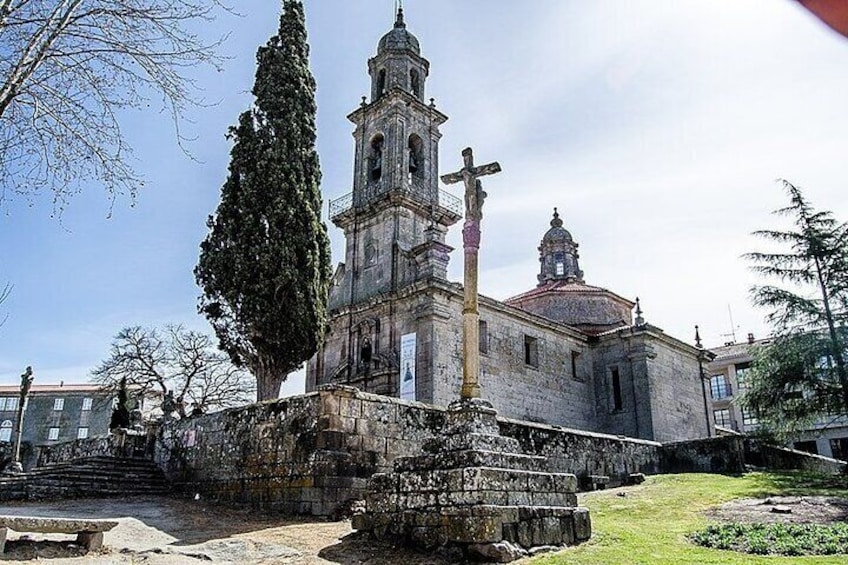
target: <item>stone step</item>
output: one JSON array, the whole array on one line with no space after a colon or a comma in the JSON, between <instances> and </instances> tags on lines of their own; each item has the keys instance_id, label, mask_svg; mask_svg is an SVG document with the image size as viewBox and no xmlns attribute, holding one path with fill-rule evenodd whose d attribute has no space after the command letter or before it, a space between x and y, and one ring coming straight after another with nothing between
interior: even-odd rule
<instances>
[{"instance_id":1,"label":"stone step","mask_svg":"<svg viewBox=\"0 0 848 565\"><path fill-rule=\"evenodd\" d=\"M471 467L485 467L514 469L528 471L545 472L547 468L547 458L541 456L527 455L519 453L506 453L481 450L466 450L443 453L429 454L395 459L394 466L395 472L401 472L413 470L442 469L455 469Z\"/></svg>"},{"instance_id":2,"label":"stone step","mask_svg":"<svg viewBox=\"0 0 848 565\"><path fill-rule=\"evenodd\" d=\"M479 433L469 433L460 435L433 438L424 442L423 450L428 453L440 453L472 450L511 454L516 454L521 452L519 443L516 439L504 436Z\"/></svg>"}]
</instances>

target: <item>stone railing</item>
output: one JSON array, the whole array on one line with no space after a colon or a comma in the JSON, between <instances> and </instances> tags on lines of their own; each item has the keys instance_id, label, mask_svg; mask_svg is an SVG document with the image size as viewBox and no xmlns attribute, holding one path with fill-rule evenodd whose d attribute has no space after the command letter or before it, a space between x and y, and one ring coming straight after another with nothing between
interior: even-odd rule
<instances>
[{"instance_id":1,"label":"stone railing","mask_svg":"<svg viewBox=\"0 0 848 565\"><path fill-rule=\"evenodd\" d=\"M38 453L36 467L42 467L48 465L68 462L91 457L118 457L122 458L135 457L152 458L152 445L148 433L123 430L118 430L107 436L84 439L38 447Z\"/></svg>"}]
</instances>

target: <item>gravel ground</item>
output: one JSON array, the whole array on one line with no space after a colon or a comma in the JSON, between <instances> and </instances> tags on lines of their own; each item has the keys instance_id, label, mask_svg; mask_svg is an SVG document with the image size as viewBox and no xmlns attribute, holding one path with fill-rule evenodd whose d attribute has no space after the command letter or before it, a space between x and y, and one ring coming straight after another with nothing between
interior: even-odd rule
<instances>
[{"instance_id":1,"label":"gravel ground","mask_svg":"<svg viewBox=\"0 0 848 565\"><path fill-rule=\"evenodd\" d=\"M52 517L118 519L119 525L104 535L103 550L87 553L70 541L75 536L9 532L3 560L14 561L37 559L53 564L140 564L151 565L250 564L310 565L314 564L413 565L445 565L458 562L439 555L428 555L376 543L353 532L349 522L295 521L268 517L245 510L167 497L132 497L124 499L90 499L35 503L7 503L0 506L0 515L19 515Z\"/></svg>"}]
</instances>

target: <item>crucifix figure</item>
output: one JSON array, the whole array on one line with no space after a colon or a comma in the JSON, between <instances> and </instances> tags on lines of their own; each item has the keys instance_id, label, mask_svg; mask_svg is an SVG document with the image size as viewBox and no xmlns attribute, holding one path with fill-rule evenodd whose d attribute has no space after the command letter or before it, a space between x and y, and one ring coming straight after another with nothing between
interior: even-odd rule
<instances>
[{"instance_id":1,"label":"crucifix figure","mask_svg":"<svg viewBox=\"0 0 848 565\"><path fill-rule=\"evenodd\" d=\"M464 257L464 299L463 322L463 380L460 399L467 400L480 397L479 375L480 371L479 345L478 276L478 252L481 238L480 225L482 218L482 208L486 195L479 177L502 172L499 163L495 162L475 167L471 147L462 151L465 166L459 171L442 176L441 180L446 184L465 183L465 219L463 231Z\"/></svg>"}]
</instances>

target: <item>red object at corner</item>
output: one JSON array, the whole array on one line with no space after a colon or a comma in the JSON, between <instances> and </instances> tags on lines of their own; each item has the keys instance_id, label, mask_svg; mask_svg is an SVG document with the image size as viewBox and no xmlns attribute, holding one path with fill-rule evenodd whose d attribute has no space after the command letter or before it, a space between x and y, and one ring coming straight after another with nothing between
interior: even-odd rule
<instances>
[{"instance_id":1,"label":"red object at corner","mask_svg":"<svg viewBox=\"0 0 848 565\"><path fill-rule=\"evenodd\" d=\"M798 0L801 4L816 15L820 19L833 29L844 36L848 37L848 0Z\"/></svg>"}]
</instances>

